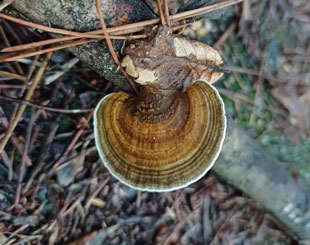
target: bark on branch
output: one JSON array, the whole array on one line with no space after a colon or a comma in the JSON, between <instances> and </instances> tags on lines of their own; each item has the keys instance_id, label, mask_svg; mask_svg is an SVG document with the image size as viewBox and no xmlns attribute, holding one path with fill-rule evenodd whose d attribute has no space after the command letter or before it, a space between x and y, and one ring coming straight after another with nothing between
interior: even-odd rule
<instances>
[{"instance_id":1,"label":"bark on branch","mask_svg":"<svg viewBox=\"0 0 310 245\"><path fill-rule=\"evenodd\" d=\"M306 239L310 239L310 206L309 201L306 196L297 185L294 180L287 171L278 164L276 160L266 154L260 146L241 129L235 125L233 121L229 119L228 124L227 137L224 144L223 150L219 159L213 168L215 172L236 187L242 190L254 199L258 201L276 216L300 238ZM70 30L81 31L85 31L99 29L100 25L94 0L67 1L59 0L19 0L14 2L13 7L34 22ZM79 46L70 49L70 51L87 64L94 70L124 90L130 90L128 84L121 74L115 72L117 68L114 64L112 59L107 49L103 47L102 42L98 42ZM154 18L153 14L144 6L142 1L136 0L103 0L102 9L106 23L110 26L114 26ZM119 50L121 43L119 42L115 42L115 48Z\"/></svg>"},{"instance_id":2,"label":"bark on branch","mask_svg":"<svg viewBox=\"0 0 310 245\"><path fill-rule=\"evenodd\" d=\"M101 29L96 7L95 0L68 1L60 0L18 0L11 5L20 13L28 18L33 22L62 29L78 31L80 32ZM69 50L81 60L89 65L95 71L119 87L126 91L130 91L131 89L127 81L122 74L118 70L109 52L107 47L103 41L95 42L69 48ZM153 13L146 7L142 1L138 0L103 0L101 5L107 27L117 26L150 19L154 17ZM113 41L115 50L120 50L124 41Z\"/></svg>"}]
</instances>

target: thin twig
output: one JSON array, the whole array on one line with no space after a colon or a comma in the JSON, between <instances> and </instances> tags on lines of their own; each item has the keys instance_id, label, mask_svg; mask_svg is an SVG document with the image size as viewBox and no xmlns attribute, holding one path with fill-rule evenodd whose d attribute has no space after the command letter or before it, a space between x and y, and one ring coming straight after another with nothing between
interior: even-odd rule
<instances>
[{"instance_id":1,"label":"thin twig","mask_svg":"<svg viewBox=\"0 0 310 245\"><path fill-rule=\"evenodd\" d=\"M0 26L0 30L1 36L2 36L7 47L11 47L11 45L6 35L6 34L3 29L1 25ZM19 63L18 62L14 62L15 66L17 69L19 73L20 74L24 74L22 69ZM9 29L12 33L12 30L11 29L13 28L9 28Z\"/></svg>"},{"instance_id":2,"label":"thin twig","mask_svg":"<svg viewBox=\"0 0 310 245\"><path fill-rule=\"evenodd\" d=\"M256 120L256 115L259 110L260 112L262 101L263 84L263 80L264 80L262 76L264 69L264 57L261 62L260 70L257 82L256 90L254 100L254 106L252 110L249 122L250 125L253 125L255 120ZM265 53L265 49L262 53L264 54Z\"/></svg>"},{"instance_id":3,"label":"thin twig","mask_svg":"<svg viewBox=\"0 0 310 245\"><path fill-rule=\"evenodd\" d=\"M44 81L44 85L48 85L50 84L61 77L67 72L75 65L79 62L79 59L76 57L73 58L67 61L59 67L59 71L55 71L54 73L50 75L45 77Z\"/></svg>"},{"instance_id":4,"label":"thin twig","mask_svg":"<svg viewBox=\"0 0 310 245\"><path fill-rule=\"evenodd\" d=\"M81 152L78 154L72 157L65 162L61 164L61 165L56 168L55 167L55 171L58 171L62 169L70 164L75 160L84 155L85 156L86 156L92 152L96 151L96 146L94 146L90 148L85 150L86 151Z\"/></svg>"},{"instance_id":5,"label":"thin twig","mask_svg":"<svg viewBox=\"0 0 310 245\"><path fill-rule=\"evenodd\" d=\"M19 176L18 179L18 183L16 192L14 205L16 208L19 203L21 191L22 183L25 174L26 162L26 161L30 147L30 142L32 131L33 126L36 119L34 109L32 109L31 117L27 127L26 140L24 147L24 151L22 157L20 168Z\"/></svg>"},{"instance_id":6,"label":"thin twig","mask_svg":"<svg viewBox=\"0 0 310 245\"><path fill-rule=\"evenodd\" d=\"M166 23L165 18L163 13L161 4L161 0L156 0L156 4L157 4L158 11L160 18L161 23L162 25L166 25Z\"/></svg>"},{"instance_id":7,"label":"thin twig","mask_svg":"<svg viewBox=\"0 0 310 245\"><path fill-rule=\"evenodd\" d=\"M13 57L4 58L0 59L0 62L8 62L13 61L15 60L29 57L42 54L59 50L73 46L77 46L83 44L95 41L97 41L97 39L81 39L81 40L73 42L67 44L63 44L55 47L49 48L42 50L32 52L15 56Z\"/></svg>"},{"instance_id":8,"label":"thin twig","mask_svg":"<svg viewBox=\"0 0 310 245\"><path fill-rule=\"evenodd\" d=\"M5 63L5 65L10 72L15 73L16 73L15 69L8 63Z\"/></svg>"},{"instance_id":9,"label":"thin twig","mask_svg":"<svg viewBox=\"0 0 310 245\"><path fill-rule=\"evenodd\" d=\"M52 172L56 169L59 165L67 156L79 138L83 132L85 128L83 127L81 128L80 128L74 137L71 142L68 146L64 153L55 163L53 167ZM91 110L86 119L87 124L91 118L93 114L93 110Z\"/></svg>"},{"instance_id":10,"label":"thin twig","mask_svg":"<svg viewBox=\"0 0 310 245\"><path fill-rule=\"evenodd\" d=\"M0 76L5 76L9 77L25 82L27 82L28 79L26 77L19 75L18 75L14 73L4 71L0 71Z\"/></svg>"},{"instance_id":11,"label":"thin twig","mask_svg":"<svg viewBox=\"0 0 310 245\"><path fill-rule=\"evenodd\" d=\"M223 45L227 39L231 36L232 32L237 28L237 22L235 21L233 21L225 31L216 42L213 46L214 48L219 49L221 45Z\"/></svg>"},{"instance_id":12,"label":"thin twig","mask_svg":"<svg viewBox=\"0 0 310 245\"><path fill-rule=\"evenodd\" d=\"M7 48L2 49L0 52L4 53L5 52L14 52L29 49L31 49L47 45L52 44L58 43L59 42L70 41L75 39L79 39L81 37L71 36L66 36L64 37L54 38L46 40L35 42L34 42L27 44L19 45ZM114 35L110 36L110 39L117 39L121 40L128 39L137 39L144 38L147 36L143 34L141 34L139 35L124 36L118 35ZM104 35L100 38L92 40L95 41L105 39Z\"/></svg>"},{"instance_id":13,"label":"thin twig","mask_svg":"<svg viewBox=\"0 0 310 245\"><path fill-rule=\"evenodd\" d=\"M12 122L7 129L4 137L0 143L0 153L1 153L5 146L7 142L10 137L16 126L26 107L26 105L22 104L19 108L17 112L15 117ZM49 60L52 54L53 53L48 53L48 54L42 63L42 65L38 71L27 93L25 97L25 100L29 100L32 96L34 92L34 91L42 77Z\"/></svg>"},{"instance_id":14,"label":"thin twig","mask_svg":"<svg viewBox=\"0 0 310 245\"><path fill-rule=\"evenodd\" d=\"M96 4L97 10L99 17L100 23L102 27L103 32L106 38L106 41L110 52L115 62L119 67L121 71L126 78L130 84L133 90L137 93L138 91L136 86L133 81L124 70L121 66L121 65L115 52L110 38L108 33L107 30L103 16L100 5L100 0L96 0Z\"/></svg>"},{"instance_id":15,"label":"thin twig","mask_svg":"<svg viewBox=\"0 0 310 245\"><path fill-rule=\"evenodd\" d=\"M10 18L10 21L17 23L37 29L58 34L60 34L72 36L72 39L75 39L75 37L80 38L104 38L104 36L99 34L103 34L103 33L102 29L97 30L83 33L78 33L71 31L67 31L62 29L52 28L41 25L35 24L31 22L25 21L3 14L0 13L0 17L7 19ZM133 33L141 31L146 26L147 26L159 23L159 19L153 19L151 20L134 23L124 25L115 27L107 28L108 33L112 35L124 35ZM73 33L75 35L70 35ZM22 23L19 22L22 21Z\"/></svg>"},{"instance_id":16,"label":"thin twig","mask_svg":"<svg viewBox=\"0 0 310 245\"><path fill-rule=\"evenodd\" d=\"M25 230L30 224L25 224L23 225L14 231L15 232L10 233L10 236L7 238L9 239L16 235L20 232Z\"/></svg>"},{"instance_id":17,"label":"thin twig","mask_svg":"<svg viewBox=\"0 0 310 245\"><path fill-rule=\"evenodd\" d=\"M42 146L41 151L39 155L36 160L37 160L38 164L36 164L36 165L32 171L30 177L27 178L27 182L23 189L22 193L25 194L30 188L36 176L42 169L44 165L45 165L44 160L46 154L49 150L52 143L56 134L57 130L59 126L56 122L52 122L51 125L51 129L49 133L46 137L41 146Z\"/></svg>"},{"instance_id":18,"label":"thin twig","mask_svg":"<svg viewBox=\"0 0 310 245\"><path fill-rule=\"evenodd\" d=\"M8 172L7 177L8 181L11 182L13 177L14 174L15 176L15 173L13 171L13 164L11 160L8 156L6 152L5 153L4 149L0 155L0 158L6 166L8 168Z\"/></svg>"},{"instance_id":19,"label":"thin twig","mask_svg":"<svg viewBox=\"0 0 310 245\"><path fill-rule=\"evenodd\" d=\"M36 29L40 29L45 31L60 34L74 36L82 38L102 38L102 36L100 35L95 34L83 33L71 31L66 30L62 29L53 28L30 22L15 18L11 16L6 15L2 13L0 13L0 18L6 19L17 23L23 25L31 27Z\"/></svg>"},{"instance_id":20,"label":"thin twig","mask_svg":"<svg viewBox=\"0 0 310 245\"><path fill-rule=\"evenodd\" d=\"M11 27L11 23L6 22L8 21L3 21L4 24L12 36L14 37L18 44L22 44L22 42L19 36L17 35L16 30ZM19 74L24 75L24 72L21 66L18 61L14 61L14 64ZM9 47L11 47L11 44L9 43L6 45Z\"/></svg>"},{"instance_id":21,"label":"thin twig","mask_svg":"<svg viewBox=\"0 0 310 245\"><path fill-rule=\"evenodd\" d=\"M246 102L253 105L254 103L254 101L250 98L243 94L238 93L234 92L231 91L223 88L217 88L217 89L219 92L221 94L225 96L226 96L232 100L238 100ZM272 112L283 116L287 116L288 113L283 110L280 109L269 105L263 105L262 108L266 109Z\"/></svg>"},{"instance_id":22,"label":"thin twig","mask_svg":"<svg viewBox=\"0 0 310 245\"><path fill-rule=\"evenodd\" d=\"M20 143L16 136L12 136L10 140L15 147L16 147L18 151L22 156L23 152L23 147L22 143ZM31 166L33 165L29 157L27 156L26 162L27 166Z\"/></svg>"},{"instance_id":23,"label":"thin twig","mask_svg":"<svg viewBox=\"0 0 310 245\"><path fill-rule=\"evenodd\" d=\"M77 200L64 212L59 215L63 218L70 214L80 203L81 206L81 202L84 198L83 194L82 196L79 197L78 200Z\"/></svg>"},{"instance_id":24,"label":"thin twig","mask_svg":"<svg viewBox=\"0 0 310 245\"><path fill-rule=\"evenodd\" d=\"M35 108L41 109L53 112L67 114L74 114L85 113L90 111L93 109L61 109L44 106L37 105L32 103L29 101L16 99L14 98L7 97L0 95L0 99L21 104L24 104L32 107ZM0 86L1 88L1 84ZM13 86L12 84L11 86ZM19 84L18 86L20 86Z\"/></svg>"},{"instance_id":25,"label":"thin twig","mask_svg":"<svg viewBox=\"0 0 310 245\"><path fill-rule=\"evenodd\" d=\"M161 244L166 245L167 245L172 243L174 238L179 231L185 226L187 222L198 214L200 210L198 209L195 210L187 215L188 216L182 219L184 220L182 220L177 224L172 232L167 238L164 243Z\"/></svg>"},{"instance_id":26,"label":"thin twig","mask_svg":"<svg viewBox=\"0 0 310 245\"><path fill-rule=\"evenodd\" d=\"M25 87L25 85L18 85L4 84L0 84L0 88L4 89L8 89L6 88L11 89L20 89Z\"/></svg>"},{"instance_id":27,"label":"thin twig","mask_svg":"<svg viewBox=\"0 0 310 245\"><path fill-rule=\"evenodd\" d=\"M90 206L93 198L95 198L106 184L107 184L110 179L109 175L105 180L91 195L89 199L84 207L84 209L86 209L87 210Z\"/></svg>"},{"instance_id":28,"label":"thin twig","mask_svg":"<svg viewBox=\"0 0 310 245\"><path fill-rule=\"evenodd\" d=\"M0 62L5 62L16 61L14 60L30 57L36 55L45 54L45 53L63 49L88 43L93 42L104 39L106 38L104 37L96 39L82 39L68 43L41 50L37 51L33 51L28 53L26 53L19 55L7 57L4 56L4 57L0 59ZM137 39L144 38L147 36L143 34L139 35L123 36L112 36L112 39L118 39L122 40L126 39L130 40L131 39ZM11 52L11 50L16 48L17 49L13 51L24 50L23 45L18 45L20 46L15 46L10 49L5 49L1 50L8 50L8 52ZM70 37L69 41L70 40L75 39L80 37ZM33 46L40 46L36 44L38 43L34 43ZM51 43L54 43L53 39L51 39ZM58 42L57 39L56 42ZM28 46L27 43L26 46ZM33 48L28 48L31 49Z\"/></svg>"},{"instance_id":29,"label":"thin twig","mask_svg":"<svg viewBox=\"0 0 310 245\"><path fill-rule=\"evenodd\" d=\"M77 39L81 37L70 36L66 36L64 37L54 38L46 40L35 42L30 43L28 44L18 45L11 47L2 49L0 52L14 52L23 50L28 49L30 49L43 46L45 45L52 44L59 42L60 42Z\"/></svg>"},{"instance_id":30,"label":"thin twig","mask_svg":"<svg viewBox=\"0 0 310 245\"><path fill-rule=\"evenodd\" d=\"M27 74L27 79L29 80L31 78L37 64L38 63L39 55L36 55L32 61Z\"/></svg>"},{"instance_id":31,"label":"thin twig","mask_svg":"<svg viewBox=\"0 0 310 245\"><path fill-rule=\"evenodd\" d=\"M249 75L256 76L260 76L274 83L279 84L283 84L283 80L282 82L279 78L268 75L263 73L264 74L260 74L260 72L255 70L241 67L232 66L228 65L229 66L223 66L224 71L225 70L232 71L240 73L243 73Z\"/></svg>"},{"instance_id":32,"label":"thin twig","mask_svg":"<svg viewBox=\"0 0 310 245\"><path fill-rule=\"evenodd\" d=\"M198 16L199 15L208 13L226 7L239 3L245 1L243 0L229 0L222 2L199 8L197 9L188 11L173 15L170 16L170 20L173 21L183 20L184 19Z\"/></svg>"},{"instance_id":33,"label":"thin twig","mask_svg":"<svg viewBox=\"0 0 310 245\"><path fill-rule=\"evenodd\" d=\"M12 136L11 139L11 143L14 145L21 155L23 154L23 149L22 145L15 136ZM6 128L11 124L12 124L13 120L15 117L17 110L18 106L16 105L13 110L11 116L9 123L6 117L3 117L3 121L4 125ZM32 163L28 157L27 156L26 162L27 166L32 166ZM3 135L2 137L1 135L0 139L2 140Z\"/></svg>"},{"instance_id":34,"label":"thin twig","mask_svg":"<svg viewBox=\"0 0 310 245\"><path fill-rule=\"evenodd\" d=\"M167 0L163 0L164 4L165 18L167 24L169 28L171 28L171 24L169 14L169 9Z\"/></svg>"}]
</instances>

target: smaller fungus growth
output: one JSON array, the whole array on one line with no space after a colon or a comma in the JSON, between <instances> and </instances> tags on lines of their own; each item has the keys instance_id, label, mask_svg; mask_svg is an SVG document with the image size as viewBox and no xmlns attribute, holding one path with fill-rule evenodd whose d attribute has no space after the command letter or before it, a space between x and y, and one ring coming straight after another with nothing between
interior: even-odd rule
<instances>
[{"instance_id":1,"label":"smaller fungus growth","mask_svg":"<svg viewBox=\"0 0 310 245\"><path fill-rule=\"evenodd\" d=\"M136 189L151 191L169 191L185 187L202 177L213 165L221 150L226 128L226 120L223 102L217 91L211 84L216 81L223 75L220 69L222 59L216 50L205 44L195 41L190 41L180 37L173 36L169 31L168 27L162 26L154 38L129 45L124 52L126 56L122 61L122 65L139 86L137 95L120 92L107 95L99 102L95 110L94 121L95 139L98 151L103 162L110 172L114 176L122 182Z\"/></svg>"}]
</instances>

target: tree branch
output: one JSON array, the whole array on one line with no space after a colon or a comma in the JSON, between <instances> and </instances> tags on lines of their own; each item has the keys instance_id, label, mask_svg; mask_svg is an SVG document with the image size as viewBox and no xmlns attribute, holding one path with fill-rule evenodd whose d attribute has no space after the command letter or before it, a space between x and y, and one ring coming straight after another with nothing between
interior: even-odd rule
<instances>
[{"instance_id":1,"label":"tree branch","mask_svg":"<svg viewBox=\"0 0 310 245\"><path fill-rule=\"evenodd\" d=\"M258 143L248 136L246 132L235 124L232 119L229 118L226 136L220 157L214 165L212 170L222 177L229 183L238 188L260 203L268 210L272 213L296 234L301 238L305 238L310 239L310 206L306 194L302 191L289 173L274 159L266 153Z\"/></svg>"}]
</instances>

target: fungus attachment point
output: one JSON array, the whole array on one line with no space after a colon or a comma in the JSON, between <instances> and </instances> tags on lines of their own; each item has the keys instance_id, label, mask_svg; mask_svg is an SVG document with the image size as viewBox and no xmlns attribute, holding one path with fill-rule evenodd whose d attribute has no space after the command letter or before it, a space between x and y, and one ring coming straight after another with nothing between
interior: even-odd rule
<instances>
[{"instance_id":1,"label":"fungus attachment point","mask_svg":"<svg viewBox=\"0 0 310 245\"><path fill-rule=\"evenodd\" d=\"M224 104L217 91L208 81L213 82L222 75L218 68L222 61L217 52L209 46L200 44L214 54L209 58L211 54L206 52L203 56L195 54L195 48L184 48L184 43L176 48L175 36L169 35L164 35L166 31L164 27L152 41L137 44L134 48L125 50L127 56L123 60L122 64L141 86L137 96L121 92L110 94L104 97L97 105L94 117L94 128L96 145L101 158L108 169L117 179L130 186L137 189L151 191L169 191L181 188L186 186L202 177L212 166L219 155L225 135L226 123ZM176 49L181 47L185 50L181 52Z\"/></svg>"}]
</instances>

